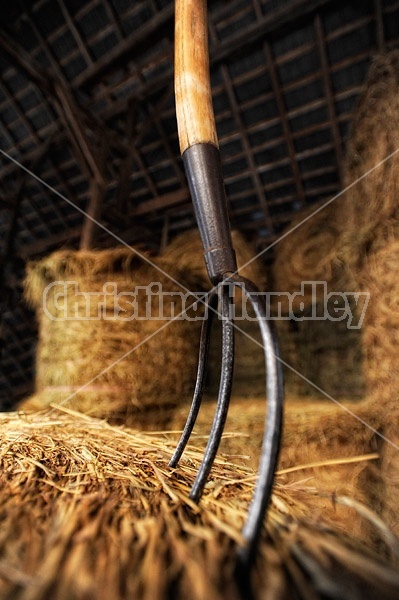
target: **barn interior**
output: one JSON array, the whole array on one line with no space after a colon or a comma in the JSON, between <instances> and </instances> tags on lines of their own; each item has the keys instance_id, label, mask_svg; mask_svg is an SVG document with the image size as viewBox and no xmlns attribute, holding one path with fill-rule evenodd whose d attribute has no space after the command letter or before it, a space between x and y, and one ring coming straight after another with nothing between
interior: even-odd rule
<instances>
[{"instance_id":1,"label":"barn interior","mask_svg":"<svg viewBox=\"0 0 399 600\"><path fill-rule=\"evenodd\" d=\"M1 236L2 244L2 406L10 407L33 390L35 331L34 319L22 299L21 286L26 261L42 257L59 248L79 248L83 235L95 235L95 248L107 248L126 243L156 253L179 233L196 227L178 145L173 88L173 6L171 2L46 2L9 3L1 8L1 150L2 178ZM351 115L374 54L398 45L398 5L394 2L217 2L209 3L210 57L213 97L231 224L253 243L265 266L272 264L277 238L301 209L319 201L328 200L341 191L343 160ZM91 194L91 182L99 180L103 188L100 200ZM88 232L93 225L84 213L94 216L104 226Z\"/></svg>"},{"instance_id":2,"label":"barn interior","mask_svg":"<svg viewBox=\"0 0 399 600\"><path fill-rule=\"evenodd\" d=\"M104 551L99 530L109 526L109 538L120 540L123 528L108 519L114 507L122 523L128 520L122 472L126 465L117 458L124 443L139 462L134 478L165 494L168 502L184 504L197 455L194 450L173 488L160 454L171 452L190 406L199 344L199 323L181 322L163 329L160 321L139 320L139 325L64 318L70 308L86 310L65 282L97 295L110 280L124 293L158 282L168 294L179 291L202 293L210 289L178 139L174 87L174 0L18 0L0 5L0 403L4 468L9 476L0 493L0 505L11 533L18 520L21 530L8 553L5 536L0 542L0 598L108 598L230 598L396 598L398 593L399 533L396 492L399 475L399 407L397 393L399 326L398 240L399 146L399 0L208 0L210 78L229 217L240 269L264 291L285 296L271 298L271 310L280 346L287 402L280 468L272 516L259 554L267 567L265 578L261 567L243 589L235 587L231 561L245 514L223 487L219 505L210 493L220 479L245 480L258 458L264 428L265 370L257 323L250 319L237 335L231 416L211 487L205 499L206 518L198 524L190 518L156 529L166 500L146 500L148 522L123 533L135 550L131 556L115 558L118 565L105 581L99 575L103 564L116 556L111 543ZM206 399L194 443L203 447L219 389L220 331L211 340ZM24 485L38 516L43 515L44 484L51 487L64 513L28 536L29 513L20 508ZM73 508L67 502L81 485L83 500L69 531L65 520ZM49 551L51 531L56 526L61 542L55 553ZM56 459L57 427L62 427L67 439ZM86 438L88 451L78 459L71 448ZM172 431L162 448L152 432ZM137 439L124 437L125 426L141 429ZM99 438L115 466L115 473L100 453ZM249 491L239 486L235 491L242 503L247 503ZM85 573L74 581L75 565L82 559ZM302 282L318 282L310 297ZM155 537L167 539L157 555ZM115 504L100 503L105 490ZM135 581L128 572L134 564L139 574ZM80 551L96 556L85 564ZM93 500L87 523L81 516ZM20 504L10 504L9 488ZM31 539L38 551L28 554ZM17 445L16 460L7 455ZM64 565L56 585L57 565ZM140 508L133 515L141 523ZM140 547L150 548L143 558Z\"/></svg>"}]
</instances>

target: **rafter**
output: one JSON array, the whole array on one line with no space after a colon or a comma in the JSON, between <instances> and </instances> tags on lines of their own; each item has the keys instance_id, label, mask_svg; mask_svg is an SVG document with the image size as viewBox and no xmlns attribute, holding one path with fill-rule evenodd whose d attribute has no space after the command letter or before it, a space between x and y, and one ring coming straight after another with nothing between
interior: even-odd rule
<instances>
[{"instance_id":1,"label":"rafter","mask_svg":"<svg viewBox=\"0 0 399 600\"><path fill-rule=\"evenodd\" d=\"M323 25L320 16L316 15L314 23L317 44L321 67L324 89L324 91L332 133L334 146L335 151L340 182L342 185L343 179L342 169L343 161L343 153L341 137L337 123L333 91L331 82L329 65L326 47L324 42L325 37Z\"/></svg>"},{"instance_id":2,"label":"rafter","mask_svg":"<svg viewBox=\"0 0 399 600\"><path fill-rule=\"evenodd\" d=\"M265 42L263 46L270 75L275 98L277 104L282 130L283 128L284 137L287 148L291 166L294 177L294 183L298 198L302 205L306 204L306 199L301 174L298 163L292 134L287 111L285 105L282 89L273 57L272 49L269 42Z\"/></svg>"}]
</instances>

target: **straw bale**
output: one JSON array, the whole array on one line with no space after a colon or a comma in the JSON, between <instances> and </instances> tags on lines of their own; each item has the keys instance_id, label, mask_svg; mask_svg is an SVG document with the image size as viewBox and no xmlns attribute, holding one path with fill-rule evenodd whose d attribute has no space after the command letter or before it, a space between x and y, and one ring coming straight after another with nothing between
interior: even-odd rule
<instances>
[{"instance_id":1,"label":"straw bale","mask_svg":"<svg viewBox=\"0 0 399 600\"><path fill-rule=\"evenodd\" d=\"M197 359L196 340L199 333L200 321L182 319L172 322L159 317L162 300L164 317L170 317L174 301L174 315L179 314L184 304L172 294L181 291L178 283L191 287L190 273L183 273L170 261L164 258L151 259L154 267L128 249L118 248L113 250L91 251L62 250L28 266L25 289L27 299L36 310L39 323L39 340L37 350L36 385L35 396L23 403L25 408L38 409L53 402L62 403L93 415L121 417L125 421L128 415L151 422L151 413L159 415L156 409L149 412L148 407L163 405L165 409L188 396L193 384ZM146 312L148 297L145 289L152 285L150 320ZM83 292L90 293L89 301ZM163 295L158 294L162 285ZM190 311L191 317L198 313ZM138 306L132 305L135 298ZM130 296L135 291L137 297ZM115 303L119 312L115 312ZM172 276L176 283L167 276Z\"/></svg>"},{"instance_id":2,"label":"straw bale","mask_svg":"<svg viewBox=\"0 0 399 600\"><path fill-rule=\"evenodd\" d=\"M265 361L260 332L258 323L254 321L236 319L234 324L238 327L234 330L235 339L233 385L233 394L240 396L265 396ZM206 384L206 391L208 395L217 396L220 384L220 370L222 351L222 332L221 321L213 323L213 329L210 342Z\"/></svg>"},{"instance_id":3,"label":"straw bale","mask_svg":"<svg viewBox=\"0 0 399 600\"><path fill-rule=\"evenodd\" d=\"M389 244L376 253L369 256L360 277L362 288L370 293L370 299L365 316L365 325L363 336L364 373L370 392L379 392L382 401L396 403L395 392L399 374L399 366L397 357L399 342L399 240Z\"/></svg>"},{"instance_id":4,"label":"straw bale","mask_svg":"<svg viewBox=\"0 0 399 600\"><path fill-rule=\"evenodd\" d=\"M293 320L280 319L275 322L278 339L283 371L285 392L289 395L300 396L305 396L311 393L309 386L303 377L296 373L303 374L303 370L304 364L308 365L308 359L313 350L308 346L304 346L301 342L301 324ZM314 380L312 373L312 381Z\"/></svg>"},{"instance_id":5,"label":"straw bale","mask_svg":"<svg viewBox=\"0 0 399 600\"><path fill-rule=\"evenodd\" d=\"M384 515L391 520L397 509L397 484L399 480L399 438L398 434L399 412L399 396L398 392L399 366L398 356L399 338L399 240L391 243L377 252L368 257L360 277L360 281L363 287L370 292L371 297L365 318L365 326L362 339L365 377L370 395L378 408L385 411L387 416L381 428L381 432L387 440L383 445L381 457L381 467L386 476L386 482L384 500ZM399 520L394 518L394 529L399 535Z\"/></svg>"},{"instance_id":6,"label":"straw bale","mask_svg":"<svg viewBox=\"0 0 399 600\"><path fill-rule=\"evenodd\" d=\"M351 535L370 542L373 534L353 512L340 509L337 514L334 498L337 494L347 496L374 510L380 510L375 496L381 492L382 478L376 466L378 457L376 453L380 446L377 431L383 422L384 414L372 401L346 401L335 404L331 401L299 398L288 396L285 402L283 436L279 470L284 484L300 489L303 481L302 499L308 510L312 510L315 518L324 515L339 528ZM229 432L240 434L240 438L228 437L222 442L221 451L250 466L256 470L263 438L266 409L266 400L258 398L232 398L226 428ZM205 403L198 418L197 433L208 434L215 408L213 403ZM173 423L176 428L182 425L184 410L179 408ZM360 456L369 457L369 460L360 460Z\"/></svg>"},{"instance_id":7,"label":"straw bale","mask_svg":"<svg viewBox=\"0 0 399 600\"><path fill-rule=\"evenodd\" d=\"M340 256L351 270L355 278L368 253L376 251L391 240L399 236L398 220L399 214L398 200L399 190L399 155L396 154L387 160L385 159L399 148L399 51L396 50L376 56L371 66L365 86L354 110L344 166L344 181L345 187L357 182L345 194L340 215L343 236ZM375 166L384 161L379 167L369 173Z\"/></svg>"},{"instance_id":8,"label":"straw bale","mask_svg":"<svg viewBox=\"0 0 399 600\"><path fill-rule=\"evenodd\" d=\"M328 288L336 286L342 276L342 266L337 257L337 252L340 233L336 220L337 205L339 201L332 202L323 208L325 201L311 205L297 215L282 234L281 239L275 247L275 259L272 270L273 284L273 292L287 294L301 293L301 282L326 282ZM303 294L295 299L293 305L294 309L306 307L317 299L321 289L319 285L314 298L311 286L306 285ZM273 298L273 305L277 311L276 301L280 302L282 314L286 314L290 308L285 296Z\"/></svg>"},{"instance_id":9,"label":"straw bale","mask_svg":"<svg viewBox=\"0 0 399 600\"><path fill-rule=\"evenodd\" d=\"M295 395L320 396L320 389L336 398L354 397L358 398L363 397L365 388L362 368L353 368L353 365L361 365L362 358L361 339L361 330L359 324L363 301L360 297L355 300L353 296L353 289L349 289L350 295L343 296L335 290L329 298L330 290L326 287L324 300L320 294L317 303L308 305L304 302L302 308L293 302L291 315L279 314L274 306L273 316L279 341L281 358L283 362L284 379L287 392Z\"/></svg>"},{"instance_id":10,"label":"straw bale","mask_svg":"<svg viewBox=\"0 0 399 600\"><path fill-rule=\"evenodd\" d=\"M344 261L361 290L370 292L371 298L366 312L362 338L364 376L369 394L379 410L384 410L388 417L382 422L380 432L385 439L381 448L380 468L384 476L383 492L380 498L382 515L392 523L395 531L399 533L395 484L398 480L399 468L397 426L399 416L397 385L399 372L397 358L399 339L398 271L399 247L399 155L396 151L399 147L399 51L395 50L375 57L364 90L355 108L344 168L346 186L358 181L346 192L340 216L343 230L340 258Z\"/></svg>"},{"instance_id":11,"label":"straw bale","mask_svg":"<svg viewBox=\"0 0 399 600\"><path fill-rule=\"evenodd\" d=\"M362 358L361 337L361 330L348 328L348 319L336 321L330 319L316 320L312 318L313 305L302 312L302 320L286 320L280 319L273 322L276 327L283 367L285 389L288 394L320 397L320 389L336 398L362 398L365 390L363 372L361 368L354 368L353 365L361 365ZM233 386L233 394L240 396L265 396L265 362L258 322L237 320L236 325L244 331L235 331L236 341ZM217 394L220 380L221 332L216 330L210 346L210 363L207 389L209 394ZM331 315L339 315L338 310L346 311L348 307L347 301L340 298L340 305L335 297L328 302L327 307ZM350 309L356 314L355 302L349 301ZM317 305L318 315L323 314L324 305Z\"/></svg>"},{"instance_id":12,"label":"straw bale","mask_svg":"<svg viewBox=\"0 0 399 600\"><path fill-rule=\"evenodd\" d=\"M302 313L303 320L277 321L277 327L281 344L281 350L282 358L289 366L285 368L285 379L291 387L291 393L297 393L303 395L320 396L320 389L336 398L363 398L365 390L363 370L353 366L362 364L361 329L350 328L358 323L358 307L351 297L342 298L334 295L326 304L322 303L310 307ZM325 306L331 316L339 318L340 314L344 314L349 308L355 316L349 328L349 319L333 320L325 315ZM313 314L324 317L319 320L312 318ZM291 367L301 375L291 371Z\"/></svg>"},{"instance_id":13,"label":"straw bale","mask_svg":"<svg viewBox=\"0 0 399 600\"><path fill-rule=\"evenodd\" d=\"M236 576L235 547L241 540L241 529L253 490L254 478L250 468L232 463L228 456L219 455L199 507L188 501L188 493L198 467L200 438L188 449L179 468L170 471L166 464L176 440L173 432L147 434L114 426L87 416L54 411L25 417L14 413L0 415L1 465L3 476L0 481L0 512L3 524L0 539L0 598L17 600L79 600L83 598L157 600L188 598L195 600L248 598L274 600L290 600L295 597L340 599L396 598L399 592L399 576L394 567L395 541L386 527L368 513L362 513L374 522L386 556L339 532L325 515L308 511L303 499L308 482L298 479L296 485L284 483L281 475L277 477L266 529L263 534L254 570L248 579ZM337 513L341 509L337 498Z\"/></svg>"},{"instance_id":14,"label":"straw bale","mask_svg":"<svg viewBox=\"0 0 399 600\"><path fill-rule=\"evenodd\" d=\"M111 416L125 420L131 415L151 427L152 414L166 426L169 413L167 409L188 396L194 383L200 321L178 321L170 324L154 336L157 329L166 323L156 318L150 321L124 320L112 317L115 299L113 294L91 300L88 314L92 320L82 320L86 309L86 299L75 292L100 293L107 282L121 293L131 292L138 286L147 286L153 282L160 282L165 293L180 291L179 282L188 290L200 292L210 289L199 235L196 230L180 235L165 251L163 256L150 260L161 269L161 273L124 247L103 251L59 251L44 259L28 265L25 287L26 300L36 309L39 322L39 341L37 352L36 393L22 405L35 411L51 403L66 402L78 410L98 416ZM243 265L252 259L254 252L238 232L232 232L239 265ZM263 287L265 280L264 271L253 261L242 273ZM132 298L122 295L118 300L119 306L130 315ZM139 317L143 319L146 299L138 295ZM190 316L202 315L202 308L200 304L189 312ZM160 300L154 287L153 305L158 310ZM103 319L94 319L103 301ZM175 297L174 314L178 314L182 308ZM46 306L43 306L43 294L48 285ZM169 314L171 308L164 299L164 310ZM172 283L162 271L172 276L178 283ZM147 336L149 341L134 350ZM241 294L237 291L236 302L240 302ZM161 411L156 409L160 404L165 408ZM73 318L77 309L79 319ZM188 304L196 300L193 295ZM73 284L75 280L78 286L77 291Z\"/></svg>"}]
</instances>

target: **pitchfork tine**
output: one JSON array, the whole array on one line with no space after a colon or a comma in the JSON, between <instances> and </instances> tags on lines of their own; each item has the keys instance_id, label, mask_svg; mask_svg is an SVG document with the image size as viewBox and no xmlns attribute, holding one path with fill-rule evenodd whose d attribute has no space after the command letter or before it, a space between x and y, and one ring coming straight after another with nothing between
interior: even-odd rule
<instances>
[{"instance_id":1,"label":"pitchfork tine","mask_svg":"<svg viewBox=\"0 0 399 600\"><path fill-rule=\"evenodd\" d=\"M190 494L190 498L195 501L199 500L215 458L221 439L227 415L230 399L232 383L234 360L234 330L230 312L231 299L229 295L229 284L221 285L222 325L222 358L220 382L218 401L215 416L204 456Z\"/></svg>"},{"instance_id":2,"label":"pitchfork tine","mask_svg":"<svg viewBox=\"0 0 399 600\"><path fill-rule=\"evenodd\" d=\"M203 246L206 266L210 280L215 287L209 294L210 311L215 311L216 301L219 296L222 316L222 362L219 395L215 416L203 460L190 495L196 502L201 495L218 449L226 419L230 399L234 357L233 323L230 315L231 301L230 289L234 286L240 287L252 305L259 323L265 356L267 384L267 413L258 480L243 533L247 543L245 548L241 548L239 555L241 565L248 565L254 553L271 492L278 457L282 420L283 388L282 373L279 361L277 341L267 319L268 312L261 296L253 283L237 275L237 264L231 237L211 95L207 41L206 0L176 0L175 43L175 77L176 109L181 152ZM181 439L170 464L176 465L192 432L200 407L205 374L210 331L212 319L209 312L203 325L196 388L189 416Z\"/></svg>"},{"instance_id":3,"label":"pitchfork tine","mask_svg":"<svg viewBox=\"0 0 399 600\"><path fill-rule=\"evenodd\" d=\"M210 335L210 331L213 319L218 302L217 290L213 290L206 297L205 307L206 313L202 324L200 342L200 346L197 371L197 375L193 398L189 414L181 437L174 453L169 463L170 468L176 467L183 453L193 430L198 415L202 400L204 383L208 359L208 354Z\"/></svg>"}]
</instances>

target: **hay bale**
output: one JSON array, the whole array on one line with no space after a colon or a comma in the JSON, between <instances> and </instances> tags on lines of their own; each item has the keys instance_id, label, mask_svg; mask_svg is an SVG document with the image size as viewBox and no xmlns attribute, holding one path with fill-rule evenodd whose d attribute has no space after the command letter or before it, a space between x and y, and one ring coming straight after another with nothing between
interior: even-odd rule
<instances>
[{"instance_id":1,"label":"hay bale","mask_svg":"<svg viewBox=\"0 0 399 600\"><path fill-rule=\"evenodd\" d=\"M289 294L300 293L302 282L326 282L328 288L336 286L342 275L342 267L337 258L337 254L340 232L336 221L337 201L330 204L323 208L325 201L323 201L312 205L297 215L282 234L281 239L275 247L275 260L272 267L273 285L273 291L277 293ZM321 288L318 286L314 295L311 286L307 285L304 289L304 293L293 301L293 308L302 310L317 301ZM277 302L280 302L282 314L287 314L290 305L285 296L273 298L272 305L277 312Z\"/></svg>"},{"instance_id":2,"label":"hay bale","mask_svg":"<svg viewBox=\"0 0 399 600\"><path fill-rule=\"evenodd\" d=\"M385 439L381 449L381 468L385 476L385 480L382 515L393 523L394 530L399 536L399 522L397 516L397 487L399 480L399 437L398 433L399 413L399 395L398 391L399 369L398 351L399 345L399 240L391 243L374 254L368 257L360 277L360 284L370 292L371 297L366 314L362 341L363 345L364 372L369 393L378 408L385 411L386 417L381 427L381 432Z\"/></svg>"},{"instance_id":3,"label":"hay bale","mask_svg":"<svg viewBox=\"0 0 399 600\"><path fill-rule=\"evenodd\" d=\"M189 448L179 468L173 471L167 468L167 462L175 442L175 434L147 434L112 426L87 416L54 412L24 418L14 413L0 416L1 467L4 475L0 481L0 515L2 519L0 583L0 597L16 600L79 600L83 598L157 600L190 598L194 600L252 598L274 600L290 600L295 597L324 598L347 600L374 598L396 598L399 592L399 577L393 566L394 543L388 530L378 523L377 530L386 549L387 558L379 556L363 544L338 532L326 517L307 512L303 500L304 481L297 481L297 486L287 485L278 477L255 568L249 581L235 579L235 544L242 542L240 533L254 485L254 479L249 468L234 464L225 456L217 459L200 506L193 505L187 498L201 453L193 446Z\"/></svg>"},{"instance_id":4,"label":"hay bale","mask_svg":"<svg viewBox=\"0 0 399 600\"><path fill-rule=\"evenodd\" d=\"M310 391L309 386L303 377L297 374L303 374L303 366L308 364L307 360L304 361L304 356L308 356L308 352L312 353L311 348L304 346L301 340L301 324L293 320L288 320L280 319L275 322L279 345L283 369L284 383L284 388L287 395L302 396L308 396Z\"/></svg>"},{"instance_id":5,"label":"hay bale","mask_svg":"<svg viewBox=\"0 0 399 600\"><path fill-rule=\"evenodd\" d=\"M311 318L315 308L315 314L323 315L325 306L321 303L305 310L302 314L303 320L277 321L277 329L281 343L281 357L288 366L284 366L285 377L290 393L298 395L315 396L321 397L320 389L337 399L342 398L363 398L365 391L363 369L353 367L362 363L361 329L348 328L349 319L335 321L328 318L318 320ZM335 296L327 302L326 307L330 315L344 314L349 309L356 315L358 308L351 297L344 298ZM352 326L358 322L357 315L352 322Z\"/></svg>"},{"instance_id":6,"label":"hay bale","mask_svg":"<svg viewBox=\"0 0 399 600\"><path fill-rule=\"evenodd\" d=\"M359 99L353 115L350 135L347 146L344 168L344 183L346 188L357 181L345 194L340 213L340 219L343 235L340 257L350 269L355 280L368 253L374 252L399 235L398 219L399 215L398 199L399 191L399 155L396 154L387 160L384 160L399 148L399 51L396 50L376 56L371 66L364 90ZM378 165L382 161L386 161L364 177L366 173Z\"/></svg>"},{"instance_id":7,"label":"hay bale","mask_svg":"<svg viewBox=\"0 0 399 600\"><path fill-rule=\"evenodd\" d=\"M381 401L393 403L392 409L396 404L395 392L399 374L398 352L399 338L399 240L389 244L376 253L369 256L359 277L362 288L370 293L370 301L365 316L365 325L363 336L364 373L370 393L378 393L381 397Z\"/></svg>"},{"instance_id":8,"label":"hay bale","mask_svg":"<svg viewBox=\"0 0 399 600\"><path fill-rule=\"evenodd\" d=\"M259 396L264 397L266 388L265 379L265 361L260 332L258 323L253 321L236 319L234 324L241 329L234 330L235 340L233 384L232 391L233 395L254 397ZM214 322L209 351L209 359L205 389L207 394L211 396L217 396L220 384L220 368L222 352L222 329L220 320Z\"/></svg>"},{"instance_id":9,"label":"hay bale","mask_svg":"<svg viewBox=\"0 0 399 600\"><path fill-rule=\"evenodd\" d=\"M167 409L188 396L194 381L197 356L196 340L201 322L182 320L167 322L174 301L175 315L181 311L182 303L172 295L179 290L179 285L170 280L169 275L187 287L191 286L190 274L181 272L172 262L164 258L151 259L154 267L128 249L118 248L113 250L91 251L62 250L28 266L25 287L26 298L36 310L39 326L39 340L37 350L35 395L22 404L24 408L39 409L49 404L68 402L68 406L100 417L129 418L153 422L167 414ZM164 318L158 318L162 309ZM151 295L146 294L150 285Z\"/></svg>"},{"instance_id":10,"label":"hay bale","mask_svg":"<svg viewBox=\"0 0 399 600\"><path fill-rule=\"evenodd\" d=\"M273 290L284 292L300 292L300 281L327 281L327 291L355 291L363 281L361 273L369 255L377 252L399 236L399 153L363 178L365 174L399 148L399 50L375 57L363 90L354 112L344 167L344 184L351 187L343 196L312 217L276 246L276 258L273 268ZM346 357L349 363L357 364L361 363L357 331L341 331L336 338L333 329L340 329L339 324L305 321L293 327L278 323L278 330L295 331L295 348L284 342L282 346L283 359L322 388L336 396L342 383L341 394L350 394L356 389L361 392L363 383L354 370L342 374L342 367ZM374 344L367 339L382 337L386 340L381 343L375 341L372 362L366 357L365 372L369 382L377 368L380 373L390 369L396 343L390 334L386 335L383 328L377 330L374 323L366 328L364 349ZM305 317L313 299L308 285L308 293L297 298L293 305L293 312ZM288 370L286 373L292 392L303 393L303 383L297 387ZM315 209L311 207L290 224L287 231L296 226ZM288 301L281 306L283 314L288 314ZM350 185L360 178L356 185ZM374 310L369 306L368 313Z\"/></svg>"},{"instance_id":11,"label":"hay bale","mask_svg":"<svg viewBox=\"0 0 399 600\"><path fill-rule=\"evenodd\" d=\"M129 419L146 427L166 425L171 411L177 402L189 397L195 379L200 321L187 322L183 320L171 323L156 333L166 322L158 319L144 320L147 298L143 290L137 297L138 319L126 320L125 311L128 316L132 314L132 298L125 294L156 282L162 285L163 292L180 292L179 283L194 292L202 292L210 288L198 231L191 231L180 236L165 250L162 256L151 260L161 271L145 262L125 248L99 251L59 251L40 261L28 265L25 287L26 300L36 309L39 322L39 342L37 350L36 390L34 396L23 403L23 408L37 410L52 403L66 402L76 409L96 416ZM239 266L249 262L255 253L238 232L233 232L233 239L237 252ZM264 271L252 262L242 272L263 287L265 280ZM163 310L169 315L174 301L174 315L183 310L179 298L164 299ZM113 316L115 297L112 285L120 295L118 302L123 318ZM154 313L159 310L161 300L154 287L152 299ZM84 320L88 300L80 292L91 292L87 315L91 320ZM264 369L262 353L257 353L259 369ZM202 315L203 311L201 305L188 313ZM208 361L217 370L220 357ZM110 294L100 296L107 281ZM239 290L236 296L237 306L242 299ZM43 307L43 295L48 285L45 302ZM103 316L99 319L95 319L100 309ZM178 283L169 280L167 275L171 275ZM246 353L241 351L241 356L245 362ZM188 305L196 299L190 296ZM241 372L237 361L237 373Z\"/></svg>"},{"instance_id":12,"label":"hay bale","mask_svg":"<svg viewBox=\"0 0 399 600\"><path fill-rule=\"evenodd\" d=\"M376 432L382 425L385 413L370 401L346 401L339 405L325 400L309 400L287 396L285 403L282 445L278 470L281 482L288 486L293 486L300 496L304 506L315 518L325 517L339 529L351 536L373 545L374 530L367 527L362 517L357 517L355 511L336 507L335 498L339 496L349 497L374 511L380 510L376 496L382 492L382 476L376 465L378 460L379 439ZM266 403L263 398L234 398L231 402L225 430L240 437L228 436L222 441L221 451L256 470L263 438ZM208 434L215 408L213 403L205 403L198 417L197 433ZM179 428L187 411L178 409L172 426Z\"/></svg>"},{"instance_id":13,"label":"hay bale","mask_svg":"<svg viewBox=\"0 0 399 600\"><path fill-rule=\"evenodd\" d=\"M280 346L280 350L283 366L285 386L289 394L308 396L321 396L320 389L336 398L354 397L359 398L363 397L365 388L362 368L356 369L352 365L361 365L362 360L361 339L361 330L358 326L363 302L359 298L355 300L350 289L350 295L344 296L331 290L332 294L329 298L330 291L327 286L324 301L322 297L323 292L317 296L318 302L314 304L303 303L303 307L293 304L292 316L278 314L274 305L274 318Z\"/></svg>"},{"instance_id":14,"label":"hay bale","mask_svg":"<svg viewBox=\"0 0 399 600\"><path fill-rule=\"evenodd\" d=\"M364 375L369 394L380 411L384 410L387 416L381 424L381 434L386 438L380 448L380 468L384 476L383 491L380 498L382 515L392 523L395 530L399 534L399 527L396 512L396 485L399 479L399 471L397 423L399 418L397 383L399 372L397 358L399 339L398 271L399 247L399 155L397 151L399 147L399 51L395 50L376 57L371 66L365 86L354 112L344 168L345 186L358 182L346 192L340 214L342 237L339 257L346 265L353 279L362 291L370 291L371 299L366 312L362 340Z\"/></svg>"}]
</instances>

